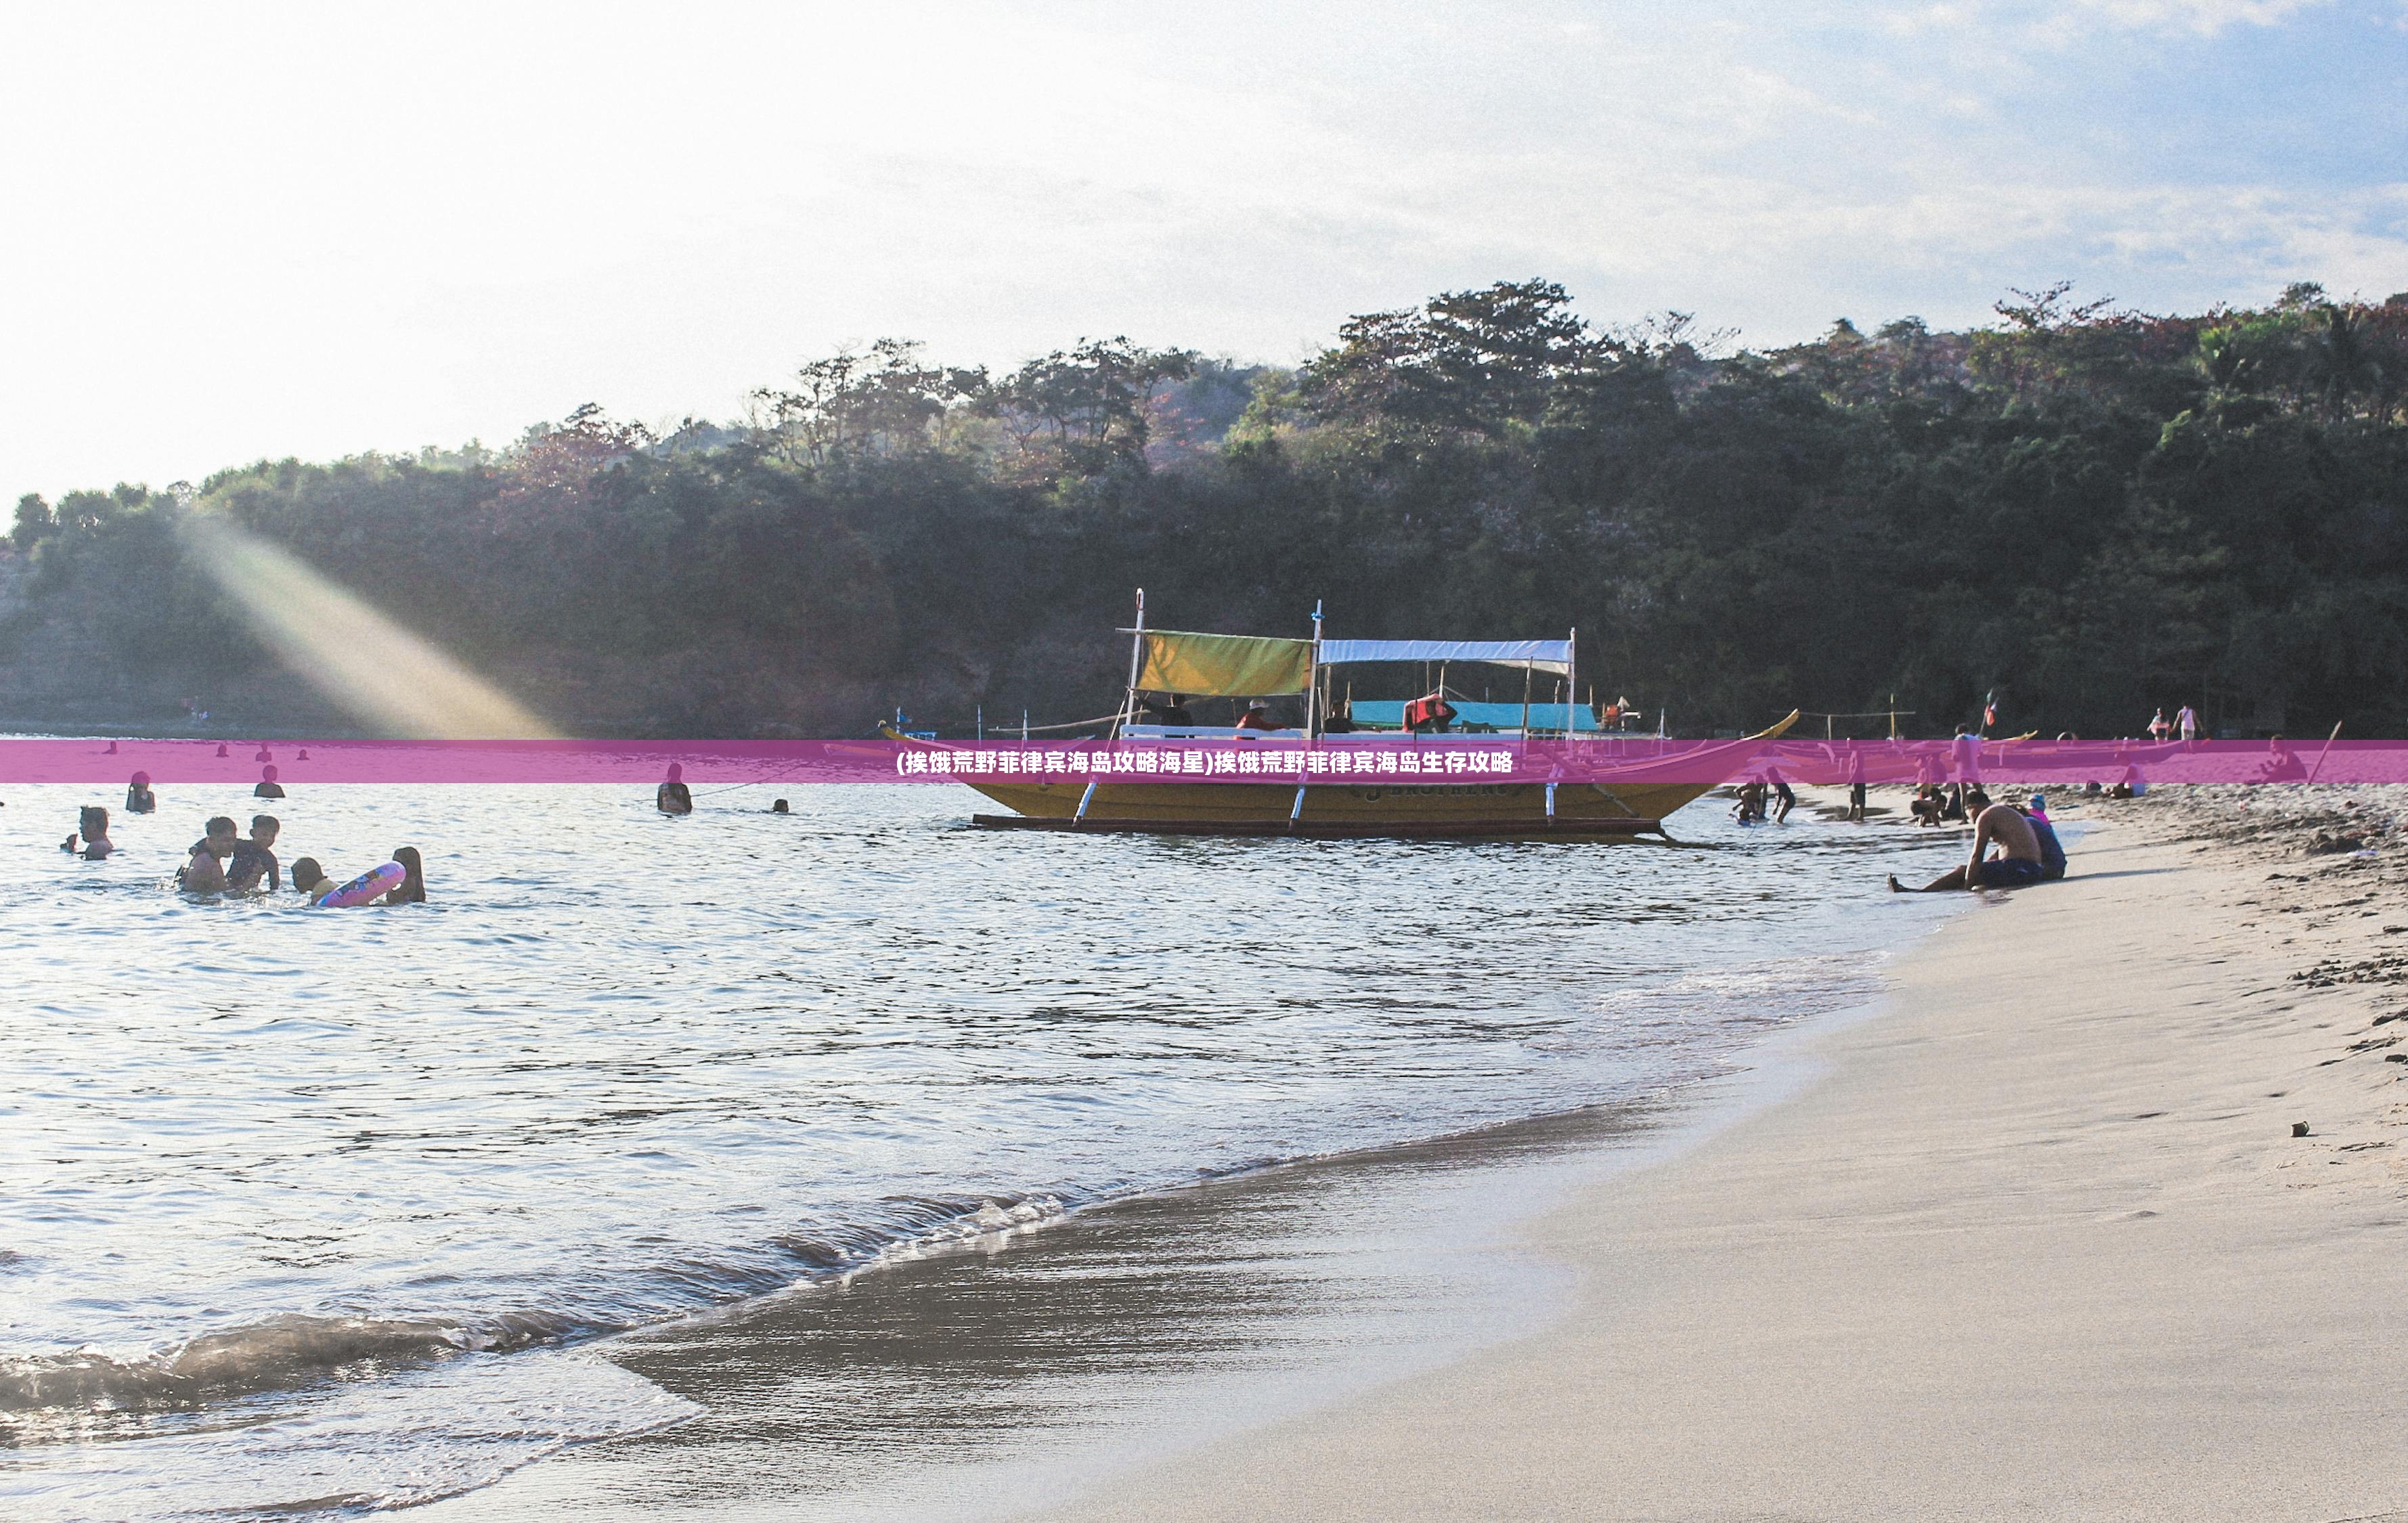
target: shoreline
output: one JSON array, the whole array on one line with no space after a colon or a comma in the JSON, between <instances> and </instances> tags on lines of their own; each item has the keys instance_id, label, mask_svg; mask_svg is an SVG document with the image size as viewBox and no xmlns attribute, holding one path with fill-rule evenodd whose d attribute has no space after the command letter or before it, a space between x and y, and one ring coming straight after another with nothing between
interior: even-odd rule
<instances>
[{"instance_id":1,"label":"shoreline","mask_svg":"<svg viewBox=\"0 0 2408 1523\"><path fill-rule=\"evenodd\" d=\"M1111 1477L1047 1517L2201 1518L2367 1518L2408 1507L2408 1466L2396 1458L2408 1312L2396 1292L2408 1230L2408 1107L2375 1019L2402 1006L2358 952L2408 917L2394 863L2365 855L2300 856L2307 824L2235 823L2229 799L2109 812L2077 854L2077 876L1957 916L1892 966L1893 989L1876 1014L1799 1033L1818 1073L1671 1157L1593 1183L1524 1228L1525 1246L1578 1277L1570 1312L1545 1330L1408 1380Z\"/></svg>"}]
</instances>

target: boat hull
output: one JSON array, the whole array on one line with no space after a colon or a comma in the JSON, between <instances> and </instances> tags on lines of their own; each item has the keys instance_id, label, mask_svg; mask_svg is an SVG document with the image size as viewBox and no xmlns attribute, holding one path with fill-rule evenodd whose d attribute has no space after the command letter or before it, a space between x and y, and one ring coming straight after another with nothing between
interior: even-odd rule
<instances>
[{"instance_id":1,"label":"boat hull","mask_svg":"<svg viewBox=\"0 0 2408 1523\"><path fill-rule=\"evenodd\" d=\"M965 784L1031 822L1076 822L1082 828L1154 829L1167 833L1235 834L1494 836L1504 835L1627 835L1656 830L1662 818L1709 791L1713 784L1653 783L1612 787L1576 783L1557 786L1551 816L1544 783L1465 783L1383 785L1305 784L1299 808L1296 783L1098 783L1082 813L1084 782L1011 784L979 782Z\"/></svg>"}]
</instances>

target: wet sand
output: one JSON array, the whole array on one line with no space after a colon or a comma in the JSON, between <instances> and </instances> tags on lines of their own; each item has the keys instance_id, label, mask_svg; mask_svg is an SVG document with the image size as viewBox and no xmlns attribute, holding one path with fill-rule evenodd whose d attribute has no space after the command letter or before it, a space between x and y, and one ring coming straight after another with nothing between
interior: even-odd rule
<instances>
[{"instance_id":1,"label":"wet sand","mask_svg":"<svg viewBox=\"0 0 2408 1523\"><path fill-rule=\"evenodd\" d=\"M1049 1516L1068 1518L2358 1519L2408 1514L2408 1094L2394 1047L2408 935L2400 855L2333 850L2343 825L2396 810L2268 802L2250 813L2212 796L2099 810L2070 882L1985 903L1899 962L1894 993L1875 1017L1815 1032L1803 1043L1820 1071L1796 1097L1759 1110L1672 1159L1597 1182L1526 1230L1530 1249L1578 1277L1570 1313L1542 1331L1340 1402L1111 1476Z\"/></svg>"}]
</instances>

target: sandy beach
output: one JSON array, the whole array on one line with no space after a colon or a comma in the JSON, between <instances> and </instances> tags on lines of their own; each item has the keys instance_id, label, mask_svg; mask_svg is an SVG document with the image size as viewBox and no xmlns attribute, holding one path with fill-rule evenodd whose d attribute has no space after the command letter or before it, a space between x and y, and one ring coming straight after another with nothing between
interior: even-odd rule
<instances>
[{"instance_id":1,"label":"sandy beach","mask_svg":"<svg viewBox=\"0 0 2408 1523\"><path fill-rule=\"evenodd\" d=\"M1799 1088L1670 1160L1600 1182L1528 1228L1533 1249L1577 1272L1573 1310L1550 1329L1327 1408L1119 1474L1054 1516L1077 1518L2330 1519L2408 1516L2407 1298L2408 1065L2391 1060L2408 918L2396 856L2329 850L2350 819L2333 799L2321 855L2299 801L2242 812L2229 797L2102 809L2068 883L1984 903L1899 961L1894 991L1873 1014L1804 1041L1808 1076Z\"/></svg>"}]
</instances>

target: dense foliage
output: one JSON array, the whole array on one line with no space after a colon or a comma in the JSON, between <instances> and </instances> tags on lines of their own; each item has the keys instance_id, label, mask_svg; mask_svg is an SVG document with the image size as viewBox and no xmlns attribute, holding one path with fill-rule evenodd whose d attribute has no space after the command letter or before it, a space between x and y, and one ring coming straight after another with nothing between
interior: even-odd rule
<instances>
[{"instance_id":1,"label":"dense foliage","mask_svg":"<svg viewBox=\"0 0 2408 1523\"><path fill-rule=\"evenodd\" d=\"M2158 318L2070 303L2062 287L2002 302L1993 327L1937 334L1912 318L1780 351L1730 352L1679 314L1608 332L1575 318L1561 288L1533 280L1359 318L1294 373L1093 341L998 376L930 365L907 342L818 361L758 394L743 425L690 424L660 438L586 409L503 450L258 464L163 494L129 487L19 504L12 542L26 590L13 637L64 624L102 631L92 684L216 691L256 678L264 661L227 596L186 566L176 527L184 513L221 514L275 540L480 667L565 726L594 731L854 732L895 702L942 725L1096 714L1115 704L1131 588L1143 584L1157 625L1300 634L1317 599L1340 636L1582 636L1584 675L1687 732L1760 723L1786 711L1914 710L1916 731L1943 730L1997 693L2002 728L2130 734L2156 707L2195 702L2214 727L2401 733L2408 654L2408 296L2368 306L2297 285L2268 309Z\"/></svg>"}]
</instances>

